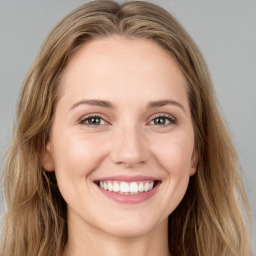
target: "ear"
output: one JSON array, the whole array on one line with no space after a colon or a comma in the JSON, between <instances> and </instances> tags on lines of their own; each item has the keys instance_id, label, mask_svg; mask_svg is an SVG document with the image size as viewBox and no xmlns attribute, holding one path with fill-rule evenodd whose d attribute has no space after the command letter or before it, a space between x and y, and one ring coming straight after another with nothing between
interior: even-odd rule
<instances>
[{"instance_id":1,"label":"ear","mask_svg":"<svg viewBox=\"0 0 256 256\"><path fill-rule=\"evenodd\" d=\"M192 154L191 163L191 164L190 176L192 176L196 173L198 162L198 153L196 149L195 148Z\"/></svg>"},{"instance_id":2,"label":"ear","mask_svg":"<svg viewBox=\"0 0 256 256\"><path fill-rule=\"evenodd\" d=\"M54 161L52 154L52 151L50 142L48 142L45 149L42 154L42 165L44 169L44 170L49 172L54 171L55 168Z\"/></svg>"}]
</instances>

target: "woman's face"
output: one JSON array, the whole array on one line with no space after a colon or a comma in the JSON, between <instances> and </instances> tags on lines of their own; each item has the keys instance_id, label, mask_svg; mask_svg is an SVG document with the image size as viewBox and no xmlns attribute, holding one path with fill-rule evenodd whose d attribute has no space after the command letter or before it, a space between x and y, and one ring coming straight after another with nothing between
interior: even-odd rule
<instances>
[{"instance_id":1,"label":"woman's face","mask_svg":"<svg viewBox=\"0 0 256 256\"><path fill-rule=\"evenodd\" d=\"M91 41L83 46L73 57L66 68L61 83L63 92L57 104L50 138L43 161L45 170L51 171L55 170L57 180L60 191L68 206L68 222L80 229L88 227L114 235L121 236L135 236L144 234L162 227L166 227L168 217L181 201L186 191L190 176L195 173L197 155L194 151L194 134L186 89L186 82L183 75L175 61L166 51L153 41L142 39L131 40L118 37Z\"/></svg>"}]
</instances>

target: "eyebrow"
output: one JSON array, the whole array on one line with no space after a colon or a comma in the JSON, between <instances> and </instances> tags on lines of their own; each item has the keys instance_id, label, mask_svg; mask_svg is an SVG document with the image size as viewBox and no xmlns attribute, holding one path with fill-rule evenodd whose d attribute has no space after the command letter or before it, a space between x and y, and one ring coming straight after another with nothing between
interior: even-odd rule
<instances>
[{"instance_id":1,"label":"eyebrow","mask_svg":"<svg viewBox=\"0 0 256 256\"><path fill-rule=\"evenodd\" d=\"M160 107L168 105L174 105L180 108L186 113L185 107L181 104L178 102L174 100L173 100L163 99L165 100L154 101L150 101L147 106L147 108L151 108Z\"/></svg>"},{"instance_id":2,"label":"eyebrow","mask_svg":"<svg viewBox=\"0 0 256 256\"><path fill-rule=\"evenodd\" d=\"M114 105L108 101L102 100L93 99L91 100L86 100L84 99L80 101L72 105L73 106L69 109L71 110L75 108L80 105L86 105L102 107L107 108L114 109Z\"/></svg>"},{"instance_id":3,"label":"eyebrow","mask_svg":"<svg viewBox=\"0 0 256 256\"><path fill-rule=\"evenodd\" d=\"M115 109L115 107L111 102L103 100L99 100L95 99L87 100L83 99L76 103L72 105L73 106L69 109L71 110L75 108L80 105L86 105L95 106L112 109ZM184 106L178 102L174 100L164 99L165 100L151 101L147 104L147 108L155 108L164 106L169 105L174 105L180 108L185 112L186 112Z\"/></svg>"}]
</instances>

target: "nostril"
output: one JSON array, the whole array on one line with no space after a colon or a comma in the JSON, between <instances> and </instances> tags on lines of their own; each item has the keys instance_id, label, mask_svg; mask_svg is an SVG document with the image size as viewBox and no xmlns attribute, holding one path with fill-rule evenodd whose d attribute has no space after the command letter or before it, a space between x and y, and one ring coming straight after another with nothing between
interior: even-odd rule
<instances>
[{"instance_id":1,"label":"nostril","mask_svg":"<svg viewBox=\"0 0 256 256\"><path fill-rule=\"evenodd\" d=\"M117 140L116 144L111 151L111 158L114 163L119 166L133 167L136 166L143 164L149 159L149 155L148 148L139 136L140 135L135 135L139 137L137 138L133 138L132 134L134 133L133 132L129 133L129 138L126 139L122 138L117 138ZM125 137L127 137L126 134Z\"/></svg>"}]
</instances>

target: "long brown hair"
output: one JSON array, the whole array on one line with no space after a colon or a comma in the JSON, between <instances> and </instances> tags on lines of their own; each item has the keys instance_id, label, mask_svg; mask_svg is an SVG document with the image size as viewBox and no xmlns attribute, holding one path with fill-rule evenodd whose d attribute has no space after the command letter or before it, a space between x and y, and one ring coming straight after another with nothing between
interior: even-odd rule
<instances>
[{"instance_id":1,"label":"long brown hair","mask_svg":"<svg viewBox=\"0 0 256 256\"><path fill-rule=\"evenodd\" d=\"M132 1L121 4L111 0L96 0L85 4L67 16L54 28L45 41L35 62L25 81L19 100L13 138L7 156L4 172L5 197L7 204L7 211L3 221L1 247L0 255L5 256L18 256L22 255L35 256L60 256L67 240L66 205L58 189L54 173L45 172L42 167L41 156L49 137L53 117L56 104L61 93L60 82L63 69L77 49L90 40L109 37L116 35L134 39L139 38L153 40L170 52L180 67L187 81L188 95L195 133L196 149L199 155L199 160L197 172L190 180L187 192L182 201L169 218L169 245L171 253L176 256L185 256L228 255L244 256L250 254L250 246L245 223L249 216L249 207L239 172L240 168L238 159L231 140L218 109L210 76L205 62L195 43L180 24L167 12L159 6L141 1Z\"/></svg>"}]
</instances>

